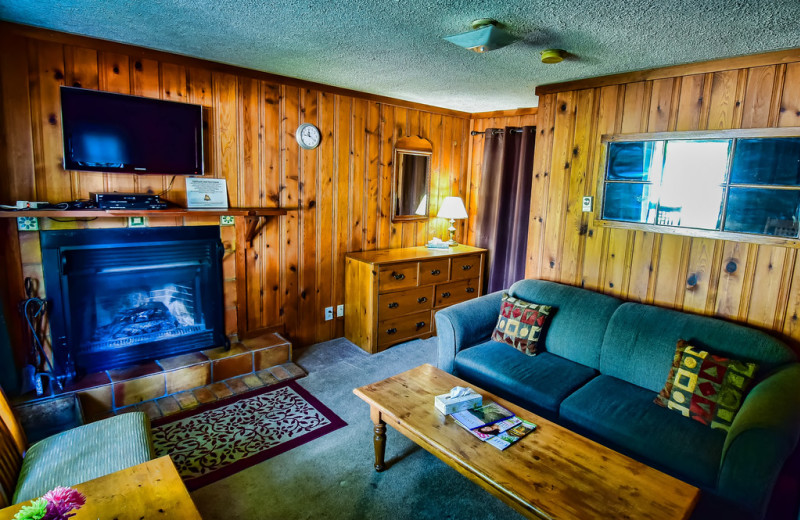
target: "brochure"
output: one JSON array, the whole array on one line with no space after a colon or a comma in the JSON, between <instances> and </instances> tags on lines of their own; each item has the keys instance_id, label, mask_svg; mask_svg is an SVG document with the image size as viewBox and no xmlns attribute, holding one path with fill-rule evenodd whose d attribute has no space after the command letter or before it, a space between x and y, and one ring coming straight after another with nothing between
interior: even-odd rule
<instances>
[{"instance_id":1,"label":"brochure","mask_svg":"<svg viewBox=\"0 0 800 520\"><path fill-rule=\"evenodd\" d=\"M511 445L535 429L536 425L528 421L521 420L519 424L487 440L486 442L499 449L504 450Z\"/></svg>"},{"instance_id":2,"label":"brochure","mask_svg":"<svg viewBox=\"0 0 800 520\"><path fill-rule=\"evenodd\" d=\"M521 423L523 421L515 416L504 420L494 424L480 427L473 429L466 428L466 426L458 421L455 422L483 441L490 439L503 432Z\"/></svg>"},{"instance_id":3,"label":"brochure","mask_svg":"<svg viewBox=\"0 0 800 520\"><path fill-rule=\"evenodd\" d=\"M452 417L470 430L484 426L491 425L514 416L513 413L498 404L494 402L490 402L480 407L472 409L465 410L453 413Z\"/></svg>"}]
</instances>

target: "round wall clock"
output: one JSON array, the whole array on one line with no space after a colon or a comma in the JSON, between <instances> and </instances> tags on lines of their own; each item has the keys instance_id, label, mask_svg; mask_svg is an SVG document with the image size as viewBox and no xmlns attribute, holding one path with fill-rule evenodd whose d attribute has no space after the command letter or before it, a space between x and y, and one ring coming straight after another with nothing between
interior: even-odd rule
<instances>
[{"instance_id":1,"label":"round wall clock","mask_svg":"<svg viewBox=\"0 0 800 520\"><path fill-rule=\"evenodd\" d=\"M310 123L303 123L297 128L296 135L296 139L298 143L302 148L310 150L310 149L314 149L319 146L321 139L321 132L316 126Z\"/></svg>"}]
</instances>

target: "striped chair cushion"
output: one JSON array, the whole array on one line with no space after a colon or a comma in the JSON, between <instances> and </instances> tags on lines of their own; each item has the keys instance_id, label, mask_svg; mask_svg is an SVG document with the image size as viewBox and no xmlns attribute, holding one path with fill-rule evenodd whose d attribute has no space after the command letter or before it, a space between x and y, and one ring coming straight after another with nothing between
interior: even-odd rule
<instances>
[{"instance_id":1,"label":"striped chair cushion","mask_svg":"<svg viewBox=\"0 0 800 520\"><path fill-rule=\"evenodd\" d=\"M148 416L141 412L131 412L78 427L45 439L31 446L24 457L13 500L14 504L37 498L57 486L71 486L151 460L153 453L150 437L150 426Z\"/></svg>"}]
</instances>

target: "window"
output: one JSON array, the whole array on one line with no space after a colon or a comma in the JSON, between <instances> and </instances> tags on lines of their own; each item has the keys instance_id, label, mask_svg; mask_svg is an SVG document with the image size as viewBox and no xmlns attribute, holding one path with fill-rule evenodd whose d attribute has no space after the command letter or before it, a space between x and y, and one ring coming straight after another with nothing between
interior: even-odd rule
<instances>
[{"instance_id":1,"label":"window","mask_svg":"<svg viewBox=\"0 0 800 520\"><path fill-rule=\"evenodd\" d=\"M600 190L601 220L654 226L680 233L679 229L688 229L797 238L800 227L800 137L798 129L759 130L604 136L606 147L606 167ZM778 134L794 130L795 135L757 135L763 133Z\"/></svg>"}]
</instances>

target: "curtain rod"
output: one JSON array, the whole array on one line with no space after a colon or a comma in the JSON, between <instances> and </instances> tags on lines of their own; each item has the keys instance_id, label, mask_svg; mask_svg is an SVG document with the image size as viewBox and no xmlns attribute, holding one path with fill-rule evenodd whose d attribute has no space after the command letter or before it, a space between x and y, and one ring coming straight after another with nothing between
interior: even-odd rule
<instances>
[{"instance_id":1,"label":"curtain rod","mask_svg":"<svg viewBox=\"0 0 800 520\"><path fill-rule=\"evenodd\" d=\"M523 128L509 128L509 133L523 133ZM490 128L492 134L496 134L503 133L506 129ZM474 130L470 132L470 136L483 135L486 131L476 131Z\"/></svg>"}]
</instances>

